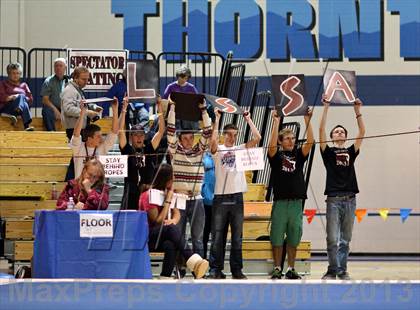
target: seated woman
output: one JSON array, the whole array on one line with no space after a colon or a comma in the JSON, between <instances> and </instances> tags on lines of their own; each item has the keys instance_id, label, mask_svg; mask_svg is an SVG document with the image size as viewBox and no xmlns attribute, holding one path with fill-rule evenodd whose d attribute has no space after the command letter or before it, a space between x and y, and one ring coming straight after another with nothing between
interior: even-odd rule
<instances>
[{"instance_id":1,"label":"seated woman","mask_svg":"<svg viewBox=\"0 0 420 310\"><path fill-rule=\"evenodd\" d=\"M209 264L207 260L203 259L198 254L194 254L183 238L180 228L176 225L180 219L180 211L176 208L171 209L171 216L168 217L169 210L173 193L172 185L173 181L173 173L172 166L166 164L162 164L158 171L151 188L162 191L166 191L166 195L162 206L150 203L150 189L142 193L139 200L139 210L146 211L148 215L149 229L149 241L148 243L150 251L164 251L164 258L162 267L161 278L170 278L176 262L178 251L183 256L189 269L194 273L195 278L202 278L207 271Z\"/></svg>"},{"instance_id":2,"label":"seated woman","mask_svg":"<svg viewBox=\"0 0 420 310\"><path fill-rule=\"evenodd\" d=\"M105 175L104 168L98 159L91 159L85 163L80 176L76 179L70 180L60 195L57 202L56 207L57 210L66 210L68 202L72 196L75 205L75 209L84 210L104 210L108 208L109 194L109 186L105 182Z\"/></svg>"}]
</instances>

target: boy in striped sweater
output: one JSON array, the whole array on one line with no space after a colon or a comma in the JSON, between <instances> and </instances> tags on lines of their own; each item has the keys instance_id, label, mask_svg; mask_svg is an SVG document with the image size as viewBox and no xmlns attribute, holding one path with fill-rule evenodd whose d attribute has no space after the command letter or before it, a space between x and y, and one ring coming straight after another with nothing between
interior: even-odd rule
<instances>
[{"instance_id":1,"label":"boy in striped sweater","mask_svg":"<svg viewBox=\"0 0 420 310\"><path fill-rule=\"evenodd\" d=\"M212 131L211 126L211 120L208 115L205 101L199 105L202 112L203 125L202 134L198 142L194 146L194 133L191 131L181 131L177 137L175 130L175 104L170 100L170 111L169 109L167 132L169 150L172 156L172 161L174 176L174 182L173 186L177 200L177 208L180 209L181 218L178 224L182 230L182 235L185 236L186 222L190 221L193 252L203 257L203 232L205 221L205 214L203 200L200 194L203 180L204 168L202 161L203 155L207 148L209 139ZM183 199L185 202L185 211L182 206Z\"/></svg>"}]
</instances>

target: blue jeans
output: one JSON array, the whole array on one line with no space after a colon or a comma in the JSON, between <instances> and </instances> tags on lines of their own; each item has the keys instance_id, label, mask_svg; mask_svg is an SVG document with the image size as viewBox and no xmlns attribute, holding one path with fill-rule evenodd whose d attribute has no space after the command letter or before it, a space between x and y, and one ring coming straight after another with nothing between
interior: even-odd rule
<instances>
[{"instance_id":1,"label":"blue jeans","mask_svg":"<svg viewBox=\"0 0 420 310\"><path fill-rule=\"evenodd\" d=\"M20 94L16 99L6 104L0 111L0 113L4 113L14 115L16 116L21 115L25 128L31 123L32 119L30 111L29 105L24 95ZM16 111L19 109L21 111Z\"/></svg>"},{"instance_id":2,"label":"blue jeans","mask_svg":"<svg viewBox=\"0 0 420 310\"><path fill-rule=\"evenodd\" d=\"M191 235L193 250L194 253L198 254L202 257L204 256L203 241L203 233L205 222L205 214L204 207L202 199L197 199L193 200L186 200L186 210L180 210L181 217L179 223L177 224L181 229L182 235L185 239L185 234L187 221L189 221L191 229Z\"/></svg>"},{"instance_id":3,"label":"blue jeans","mask_svg":"<svg viewBox=\"0 0 420 310\"><path fill-rule=\"evenodd\" d=\"M327 202L327 210L326 214L327 222L327 248L329 265L328 268L328 273L337 274L347 271L347 262L349 251L349 245L352 237L352 233L355 216L356 204L356 198L327 197L326 204Z\"/></svg>"},{"instance_id":4,"label":"blue jeans","mask_svg":"<svg viewBox=\"0 0 420 310\"><path fill-rule=\"evenodd\" d=\"M42 109L42 113L43 121L45 127L47 131L56 131L55 124L55 115L53 109L52 109L49 107L44 105Z\"/></svg>"},{"instance_id":5,"label":"blue jeans","mask_svg":"<svg viewBox=\"0 0 420 310\"><path fill-rule=\"evenodd\" d=\"M211 272L214 272L223 270L226 241L227 225L230 225L231 233L230 267L232 274L241 272L243 267L242 252L242 239L244 212L243 193L236 193L234 194L215 195L213 200L212 221L212 240L210 258L210 264Z\"/></svg>"}]
</instances>

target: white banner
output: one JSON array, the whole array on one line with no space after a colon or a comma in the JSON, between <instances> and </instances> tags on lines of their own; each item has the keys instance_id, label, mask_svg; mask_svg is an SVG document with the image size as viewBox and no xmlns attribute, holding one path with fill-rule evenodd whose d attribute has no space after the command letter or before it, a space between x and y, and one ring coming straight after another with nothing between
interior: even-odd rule
<instances>
[{"instance_id":1,"label":"white banner","mask_svg":"<svg viewBox=\"0 0 420 310\"><path fill-rule=\"evenodd\" d=\"M235 151L236 163L236 170L239 171L260 170L264 170L264 155L263 148L250 148L246 149L240 150Z\"/></svg>"},{"instance_id":2,"label":"white banner","mask_svg":"<svg viewBox=\"0 0 420 310\"><path fill-rule=\"evenodd\" d=\"M90 238L107 237L113 238L113 219L112 214L104 214L80 213L80 238Z\"/></svg>"},{"instance_id":3,"label":"white banner","mask_svg":"<svg viewBox=\"0 0 420 310\"><path fill-rule=\"evenodd\" d=\"M128 157L127 155L102 155L104 156L99 156L99 160L102 164L104 168L105 172L105 177L110 178L118 178L127 177L128 173L127 165Z\"/></svg>"},{"instance_id":4,"label":"white banner","mask_svg":"<svg viewBox=\"0 0 420 310\"><path fill-rule=\"evenodd\" d=\"M89 70L90 75L88 85L83 89L89 91L106 91L112 87L118 81L123 78L123 71L125 69L128 51L126 50L83 50L67 49L68 63L68 74L70 77L76 67L83 66Z\"/></svg>"}]
</instances>

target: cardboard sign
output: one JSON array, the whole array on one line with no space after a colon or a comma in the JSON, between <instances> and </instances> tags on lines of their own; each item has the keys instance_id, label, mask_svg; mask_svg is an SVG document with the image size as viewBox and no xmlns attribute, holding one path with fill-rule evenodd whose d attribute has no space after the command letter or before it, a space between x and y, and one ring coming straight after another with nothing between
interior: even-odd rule
<instances>
[{"instance_id":1,"label":"cardboard sign","mask_svg":"<svg viewBox=\"0 0 420 310\"><path fill-rule=\"evenodd\" d=\"M324 93L326 96L326 100L333 103L346 104L352 104L356 99L356 78L355 71L347 71L341 70L327 69L325 73L323 81L324 87Z\"/></svg>"},{"instance_id":2,"label":"cardboard sign","mask_svg":"<svg viewBox=\"0 0 420 310\"><path fill-rule=\"evenodd\" d=\"M305 89L304 74L299 74L297 75L272 75L272 90L274 94L275 98L275 104L278 114L285 117L288 116L307 115L308 106L305 97Z\"/></svg>"},{"instance_id":3,"label":"cardboard sign","mask_svg":"<svg viewBox=\"0 0 420 310\"><path fill-rule=\"evenodd\" d=\"M103 156L99 156L99 160L102 164L104 168L105 172L105 177L110 178L118 178L127 177L128 173L127 166L127 162L128 158L127 155L105 155Z\"/></svg>"},{"instance_id":4,"label":"cardboard sign","mask_svg":"<svg viewBox=\"0 0 420 310\"><path fill-rule=\"evenodd\" d=\"M87 68L90 74L88 83L84 90L87 91L106 91L112 87L116 83L123 78L123 74L127 58L128 52L127 50L93 50L71 49L67 49L68 69L68 75L70 76L76 67L83 66Z\"/></svg>"},{"instance_id":5,"label":"cardboard sign","mask_svg":"<svg viewBox=\"0 0 420 310\"><path fill-rule=\"evenodd\" d=\"M236 171L240 171L263 170L265 165L264 160L264 153L263 148L250 148L246 149L240 150L235 151L236 163Z\"/></svg>"},{"instance_id":6,"label":"cardboard sign","mask_svg":"<svg viewBox=\"0 0 420 310\"><path fill-rule=\"evenodd\" d=\"M170 99L176 104L175 106L176 118L178 119L192 121L200 121L202 118L202 113L198 105L204 101L204 95L200 94L174 92L170 93Z\"/></svg>"},{"instance_id":7,"label":"cardboard sign","mask_svg":"<svg viewBox=\"0 0 420 310\"><path fill-rule=\"evenodd\" d=\"M158 92L159 72L158 63L154 60L130 60L127 64L127 94L130 99L140 99L144 102L151 103L155 103Z\"/></svg>"},{"instance_id":8,"label":"cardboard sign","mask_svg":"<svg viewBox=\"0 0 420 310\"><path fill-rule=\"evenodd\" d=\"M86 213L80 213L80 238L97 238L101 237L112 238L113 236L113 218L112 214Z\"/></svg>"},{"instance_id":9,"label":"cardboard sign","mask_svg":"<svg viewBox=\"0 0 420 310\"><path fill-rule=\"evenodd\" d=\"M85 99L86 103L88 104L93 103L97 103L112 102L113 100L113 98L103 97L99 97L97 98L89 99Z\"/></svg>"},{"instance_id":10,"label":"cardboard sign","mask_svg":"<svg viewBox=\"0 0 420 310\"><path fill-rule=\"evenodd\" d=\"M243 114L244 111L232 100L228 98L219 97L207 94L204 94L208 104L210 104L214 107L219 109L222 112L226 113L239 114Z\"/></svg>"}]
</instances>

